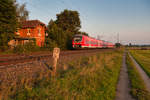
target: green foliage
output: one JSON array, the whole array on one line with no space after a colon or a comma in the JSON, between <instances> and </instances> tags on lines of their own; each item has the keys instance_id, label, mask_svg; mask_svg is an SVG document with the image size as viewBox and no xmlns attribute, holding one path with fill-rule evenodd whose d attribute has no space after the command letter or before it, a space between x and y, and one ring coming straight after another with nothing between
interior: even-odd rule
<instances>
[{"instance_id":1,"label":"green foliage","mask_svg":"<svg viewBox=\"0 0 150 100\"><path fill-rule=\"evenodd\" d=\"M140 65L145 72L146 72L149 77L150 77L150 50L130 50L130 51L132 55L135 59Z\"/></svg>"},{"instance_id":2,"label":"green foliage","mask_svg":"<svg viewBox=\"0 0 150 100\"><path fill-rule=\"evenodd\" d=\"M57 14L56 24L64 30L64 31L75 32L79 31L80 27L81 29L79 14L77 11L73 11L65 9L64 11L59 14Z\"/></svg>"},{"instance_id":3,"label":"green foliage","mask_svg":"<svg viewBox=\"0 0 150 100\"><path fill-rule=\"evenodd\" d=\"M118 48L122 47L121 46L121 44L119 43L115 43L115 46Z\"/></svg>"},{"instance_id":4,"label":"green foliage","mask_svg":"<svg viewBox=\"0 0 150 100\"><path fill-rule=\"evenodd\" d=\"M89 36L88 33L84 32L80 32L79 30L78 34L82 34L88 36Z\"/></svg>"},{"instance_id":5,"label":"green foliage","mask_svg":"<svg viewBox=\"0 0 150 100\"><path fill-rule=\"evenodd\" d=\"M12 38L13 40L14 33L16 29L17 26L16 9L14 0L0 0L0 49L4 50L8 47L8 43Z\"/></svg>"},{"instance_id":6,"label":"green foliage","mask_svg":"<svg viewBox=\"0 0 150 100\"><path fill-rule=\"evenodd\" d=\"M72 49L72 39L73 35L78 33L80 28L81 28L79 14L77 11L65 10L59 14L57 14L57 18L56 21L50 20L49 24L48 25L48 29L47 34L48 32L48 36L47 38L51 39L53 42L54 40L58 47L60 47L62 49ZM49 41L48 43L50 43Z\"/></svg>"},{"instance_id":7,"label":"green foliage","mask_svg":"<svg viewBox=\"0 0 150 100\"><path fill-rule=\"evenodd\" d=\"M33 51L37 51L41 48L40 47L36 46L36 44L32 42L29 42L23 45L16 45L18 46L14 47L13 52L16 53L28 53Z\"/></svg>"},{"instance_id":8,"label":"green foliage","mask_svg":"<svg viewBox=\"0 0 150 100\"><path fill-rule=\"evenodd\" d=\"M131 93L133 96L139 100L149 100L150 96L150 94L147 90L144 82L142 78L139 73L134 64L128 54L127 57L127 63L129 76L131 84Z\"/></svg>"},{"instance_id":9,"label":"green foliage","mask_svg":"<svg viewBox=\"0 0 150 100\"><path fill-rule=\"evenodd\" d=\"M50 38L46 38L45 41L45 46L43 47L50 49L48 50L53 50L53 48L57 47L57 45L55 41Z\"/></svg>"},{"instance_id":10,"label":"green foliage","mask_svg":"<svg viewBox=\"0 0 150 100\"><path fill-rule=\"evenodd\" d=\"M52 24L48 25L48 39L46 40L50 41L48 42L50 46L50 44L54 44L56 43L57 44L59 48L64 49L66 49L66 41L67 37L64 31L60 28L54 23L51 25ZM50 42L51 40L53 42L51 43Z\"/></svg>"}]
</instances>

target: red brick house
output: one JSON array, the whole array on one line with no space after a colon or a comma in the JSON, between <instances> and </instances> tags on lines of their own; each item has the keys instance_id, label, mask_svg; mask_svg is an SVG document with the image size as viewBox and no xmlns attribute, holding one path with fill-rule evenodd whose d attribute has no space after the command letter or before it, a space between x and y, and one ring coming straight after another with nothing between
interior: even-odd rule
<instances>
[{"instance_id":1,"label":"red brick house","mask_svg":"<svg viewBox=\"0 0 150 100\"><path fill-rule=\"evenodd\" d=\"M44 45L45 38L45 34L46 26L45 24L38 20L30 20L22 22L21 21L20 26L21 26L17 31L15 34L19 36L16 38L15 37L16 44L24 44L29 41L33 39L35 39L36 43L36 45L40 46L40 47Z\"/></svg>"}]
</instances>

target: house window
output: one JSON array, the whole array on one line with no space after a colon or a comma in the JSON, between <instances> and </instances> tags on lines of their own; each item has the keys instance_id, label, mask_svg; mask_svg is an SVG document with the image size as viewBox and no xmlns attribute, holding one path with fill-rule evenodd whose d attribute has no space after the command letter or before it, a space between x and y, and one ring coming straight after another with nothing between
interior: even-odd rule
<instances>
[{"instance_id":1,"label":"house window","mask_svg":"<svg viewBox=\"0 0 150 100\"><path fill-rule=\"evenodd\" d=\"M17 28L16 33L18 35L20 35L19 30L19 28Z\"/></svg>"},{"instance_id":2,"label":"house window","mask_svg":"<svg viewBox=\"0 0 150 100\"><path fill-rule=\"evenodd\" d=\"M17 31L17 35L20 35L19 31L18 33Z\"/></svg>"},{"instance_id":3,"label":"house window","mask_svg":"<svg viewBox=\"0 0 150 100\"><path fill-rule=\"evenodd\" d=\"M41 36L41 29L39 27L38 32L38 36Z\"/></svg>"},{"instance_id":4,"label":"house window","mask_svg":"<svg viewBox=\"0 0 150 100\"><path fill-rule=\"evenodd\" d=\"M30 29L27 29L27 34L29 37L30 33Z\"/></svg>"},{"instance_id":5,"label":"house window","mask_svg":"<svg viewBox=\"0 0 150 100\"><path fill-rule=\"evenodd\" d=\"M48 36L48 33L46 33L46 36Z\"/></svg>"}]
</instances>

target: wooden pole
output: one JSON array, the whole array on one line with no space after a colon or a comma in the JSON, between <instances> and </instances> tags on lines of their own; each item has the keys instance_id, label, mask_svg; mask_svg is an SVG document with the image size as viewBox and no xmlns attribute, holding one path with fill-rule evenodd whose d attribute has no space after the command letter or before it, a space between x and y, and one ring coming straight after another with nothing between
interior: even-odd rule
<instances>
[{"instance_id":1,"label":"wooden pole","mask_svg":"<svg viewBox=\"0 0 150 100\"><path fill-rule=\"evenodd\" d=\"M59 58L60 50L60 48L54 48L53 51L53 61L52 72L53 70L52 75L55 76L57 68L57 62Z\"/></svg>"}]
</instances>

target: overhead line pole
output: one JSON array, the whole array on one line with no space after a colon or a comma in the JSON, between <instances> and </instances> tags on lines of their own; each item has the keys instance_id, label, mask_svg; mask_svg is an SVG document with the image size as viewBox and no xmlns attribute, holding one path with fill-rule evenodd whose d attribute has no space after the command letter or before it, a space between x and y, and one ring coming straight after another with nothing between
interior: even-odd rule
<instances>
[{"instance_id":1,"label":"overhead line pole","mask_svg":"<svg viewBox=\"0 0 150 100\"><path fill-rule=\"evenodd\" d=\"M119 43L119 32L117 35L117 43Z\"/></svg>"}]
</instances>

